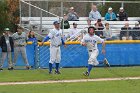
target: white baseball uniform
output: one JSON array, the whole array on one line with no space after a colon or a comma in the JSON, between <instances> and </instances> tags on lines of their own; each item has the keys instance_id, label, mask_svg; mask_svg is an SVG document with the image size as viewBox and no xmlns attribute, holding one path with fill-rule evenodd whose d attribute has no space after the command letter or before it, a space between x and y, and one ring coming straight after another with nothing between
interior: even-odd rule
<instances>
[{"instance_id":1,"label":"white baseball uniform","mask_svg":"<svg viewBox=\"0 0 140 93\"><path fill-rule=\"evenodd\" d=\"M57 30L58 29L52 29L48 35L48 36L50 39L50 59L49 63L53 63L52 64L55 62L56 63L60 63L61 57L61 53L60 46L62 43L62 39L61 41L62 37L62 30L61 29Z\"/></svg>"},{"instance_id":2,"label":"white baseball uniform","mask_svg":"<svg viewBox=\"0 0 140 93\"><path fill-rule=\"evenodd\" d=\"M88 34L86 34L81 41L82 43L86 43L86 44L88 51L89 55L88 64L92 65L96 65L95 66L99 64L98 60L97 62L97 57L99 53L97 46L98 41L99 42L103 43L105 41L96 35L91 36Z\"/></svg>"}]
</instances>

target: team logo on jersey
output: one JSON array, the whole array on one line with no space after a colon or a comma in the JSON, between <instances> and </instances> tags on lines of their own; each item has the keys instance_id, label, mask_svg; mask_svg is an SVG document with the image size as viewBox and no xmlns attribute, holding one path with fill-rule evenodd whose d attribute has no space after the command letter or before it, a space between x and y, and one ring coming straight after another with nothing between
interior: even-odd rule
<instances>
[{"instance_id":1,"label":"team logo on jersey","mask_svg":"<svg viewBox=\"0 0 140 93\"><path fill-rule=\"evenodd\" d=\"M85 40L86 43L90 43L88 42L95 44L97 42L94 40Z\"/></svg>"},{"instance_id":2,"label":"team logo on jersey","mask_svg":"<svg viewBox=\"0 0 140 93\"><path fill-rule=\"evenodd\" d=\"M58 33L57 32L56 37L59 37L60 35L60 33Z\"/></svg>"}]
</instances>

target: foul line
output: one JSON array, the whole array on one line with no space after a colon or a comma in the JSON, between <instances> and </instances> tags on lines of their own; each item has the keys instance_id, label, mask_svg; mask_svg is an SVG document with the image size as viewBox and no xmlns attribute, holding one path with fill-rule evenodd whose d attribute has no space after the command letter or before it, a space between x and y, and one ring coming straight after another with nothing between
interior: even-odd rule
<instances>
[{"instance_id":1,"label":"foul line","mask_svg":"<svg viewBox=\"0 0 140 93\"><path fill-rule=\"evenodd\" d=\"M140 79L140 77L122 77L118 78L106 78L92 79L83 79L69 80L62 80L48 81L35 81L21 82L1 82L0 85L17 85L30 84L45 84L58 83L68 83L81 82L89 82L96 81L94 82L101 81L111 81L124 80L135 80Z\"/></svg>"}]
</instances>

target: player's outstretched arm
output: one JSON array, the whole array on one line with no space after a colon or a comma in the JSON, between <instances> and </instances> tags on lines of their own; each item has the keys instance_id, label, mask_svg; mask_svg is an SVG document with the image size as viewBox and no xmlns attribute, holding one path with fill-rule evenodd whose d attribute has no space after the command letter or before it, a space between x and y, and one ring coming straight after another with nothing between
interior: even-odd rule
<instances>
[{"instance_id":1,"label":"player's outstretched arm","mask_svg":"<svg viewBox=\"0 0 140 93\"><path fill-rule=\"evenodd\" d=\"M62 44L62 46L63 44L65 48L66 46L66 45L63 39L64 38L61 38Z\"/></svg>"},{"instance_id":2,"label":"player's outstretched arm","mask_svg":"<svg viewBox=\"0 0 140 93\"><path fill-rule=\"evenodd\" d=\"M44 43L44 42L48 41L50 38L49 36L46 36L42 42L42 46Z\"/></svg>"}]
</instances>

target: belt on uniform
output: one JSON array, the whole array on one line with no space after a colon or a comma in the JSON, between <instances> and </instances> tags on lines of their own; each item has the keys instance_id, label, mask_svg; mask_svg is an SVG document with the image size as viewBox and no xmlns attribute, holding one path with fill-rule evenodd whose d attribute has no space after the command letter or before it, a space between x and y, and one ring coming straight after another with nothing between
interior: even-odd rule
<instances>
[{"instance_id":1,"label":"belt on uniform","mask_svg":"<svg viewBox=\"0 0 140 93\"><path fill-rule=\"evenodd\" d=\"M89 50L87 51L92 52L97 49L92 49L94 50Z\"/></svg>"},{"instance_id":2,"label":"belt on uniform","mask_svg":"<svg viewBox=\"0 0 140 93\"><path fill-rule=\"evenodd\" d=\"M51 45L54 47L60 47L60 45Z\"/></svg>"}]
</instances>

